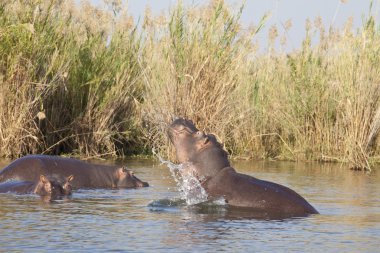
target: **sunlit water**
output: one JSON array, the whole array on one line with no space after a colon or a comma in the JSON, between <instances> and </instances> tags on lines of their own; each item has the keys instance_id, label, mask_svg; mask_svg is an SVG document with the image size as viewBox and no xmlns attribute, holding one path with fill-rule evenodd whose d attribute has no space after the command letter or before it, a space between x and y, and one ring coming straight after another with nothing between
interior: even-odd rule
<instances>
[{"instance_id":1,"label":"sunlit water","mask_svg":"<svg viewBox=\"0 0 380 253\"><path fill-rule=\"evenodd\" d=\"M154 160L129 160L125 161L107 161L106 163L128 164L138 177L151 184L148 188L121 190L80 190L75 192L71 198L47 203L32 195L0 194L0 252L24 251L33 252L44 252L56 250L60 252L99 252L103 251L130 252L329 252L379 252L380 244L380 177L376 170L370 174L348 170L337 165L327 164L311 164L267 162L234 162L234 166L238 171L288 186L304 196L321 214L308 217L282 220L268 220L254 218L244 211L232 209L225 205L207 202L195 205L188 205L167 165ZM0 161L0 167L4 166L10 161Z\"/></svg>"}]
</instances>

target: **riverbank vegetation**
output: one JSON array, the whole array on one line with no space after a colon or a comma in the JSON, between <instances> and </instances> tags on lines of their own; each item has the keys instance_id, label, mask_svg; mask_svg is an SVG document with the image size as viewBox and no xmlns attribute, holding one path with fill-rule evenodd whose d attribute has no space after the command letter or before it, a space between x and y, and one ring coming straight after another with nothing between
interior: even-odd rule
<instances>
[{"instance_id":1,"label":"riverbank vegetation","mask_svg":"<svg viewBox=\"0 0 380 253\"><path fill-rule=\"evenodd\" d=\"M202 6L189 8L179 4L166 14L152 16L148 8L143 19L137 25L119 1L109 1L106 8L97 8L85 2L78 6L72 1L44 0L25 1L17 0L0 3L0 156L15 157L31 153L58 154L66 153L92 157L148 154L153 147L172 159L173 152L166 136L166 127L174 117L189 117L203 130L214 133L233 157L251 159L275 159L333 161L346 162L350 167L359 169L370 168L380 155L378 135L380 127L380 27L370 13L355 32L349 19L343 29L324 26L320 19L307 22L306 35L300 48L291 52L280 49L286 45L286 31L291 28L291 20L285 24L282 35L276 27L271 27L267 45L260 48L255 39L265 22L265 15L259 24L248 29L242 26L240 18L243 9L234 9L220 1L212 1Z\"/></svg>"}]
</instances>

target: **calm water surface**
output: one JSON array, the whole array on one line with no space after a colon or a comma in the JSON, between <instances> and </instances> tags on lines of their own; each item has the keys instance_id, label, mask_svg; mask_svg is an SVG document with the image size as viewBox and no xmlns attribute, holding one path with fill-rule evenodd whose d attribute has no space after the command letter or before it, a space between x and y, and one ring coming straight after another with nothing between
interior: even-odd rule
<instances>
[{"instance_id":1,"label":"calm water surface","mask_svg":"<svg viewBox=\"0 0 380 253\"><path fill-rule=\"evenodd\" d=\"M46 252L54 250L65 252L102 252L106 251L127 252L215 252L219 251L232 252L379 252L380 224L380 169L370 174L348 170L337 165L327 164L312 164L277 162L234 162L234 167L241 172L289 186L308 200L321 214L308 217L282 220L266 220L249 217L246 213L232 210L224 206L210 205L186 206L180 199L176 184L167 167L154 160L128 160L124 161L104 161L110 164L127 164L139 178L150 183L149 188L121 190L80 190L75 192L71 198L48 203L44 202L37 196L29 195L0 194L0 252L24 251L33 252ZM0 159L0 169L10 162Z\"/></svg>"}]
</instances>

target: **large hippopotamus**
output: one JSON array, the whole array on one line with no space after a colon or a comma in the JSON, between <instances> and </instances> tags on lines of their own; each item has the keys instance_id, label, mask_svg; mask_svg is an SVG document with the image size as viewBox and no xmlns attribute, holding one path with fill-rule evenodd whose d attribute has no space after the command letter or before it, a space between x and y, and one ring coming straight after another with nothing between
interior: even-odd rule
<instances>
[{"instance_id":1,"label":"large hippopotamus","mask_svg":"<svg viewBox=\"0 0 380 253\"><path fill-rule=\"evenodd\" d=\"M70 183L73 179L73 175L68 176L63 183L55 179L47 177L43 175L40 175L39 180L35 182L31 181L12 181L0 183L0 193L8 193L8 192L20 194L26 194L33 193L42 196L47 196L53 198L70 195L72 194L72 187Z\"/></svg>"},{"instance_id":2,"label":"large hippopotamus","mask_svg":"<svg viewBox=\"0 0 380 253\"><path fill-rule=\"evenodd\" d=\"M232 206L249 208L256 212L266 213L268 217L278 217L282 218L293 217L302 217L312 214L318 214L317 210L312 206L302 197L294 191L284 186L272 182L261 180L251 176L239 173L230 165L227 152L223 148L214 135L205 133L198 130L192 121L181 118L173 121L168 130L169 139L175 147L177 160L184 165L181 173L190 173L197 178L207 193L210 199L224 198L227 204Z\"/></svg>"},{"instance_id":3,"label":"large hippopotamus","mask_svg":"<svg viewBox=\"0 0 380 253\"><path fill-rule=\"evenodd\" d=\"M25 180L34 182L38 181L40 175L43 175L59 179L73 175L74 179L72 180L71 184L74 189L83 188L136 188L149 186L148 183L142 181L135 176L133 172L123 167L112 165L103 165L88 163L77 159L54 156L42 155L27 155L14 161L4 168L0 173L0 183L11 179L18 180Z\"/></svg>"}]
</instances>

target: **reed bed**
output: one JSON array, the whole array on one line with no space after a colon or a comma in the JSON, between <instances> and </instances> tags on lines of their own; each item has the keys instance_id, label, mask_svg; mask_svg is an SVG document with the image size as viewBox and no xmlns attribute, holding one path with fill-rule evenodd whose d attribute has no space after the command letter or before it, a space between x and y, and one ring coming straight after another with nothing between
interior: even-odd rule
<instances>
[{"instance_id":1,"label":"reed bed","mask_svg":"<svg viewBox=\"0 0 380 253\"><path fill-rule=\"evenodd\" d=\"M180 3L166 14L153 17L148 9L140 24L134 24L126 8L117 1L108 1L104 8L95 7L85 2L78 6L72 1L45 0L25 1L19 0L0 4L0 156L15 157L31 153L59 154L66 153L90 157L148 154L153 147L173 160L173 154L166 135L168 124L176 117L190 118L203 130L214 133L234 158L335 161L344 162L351 168L370 169L379 156L380 102L380 29L374 18L369 13L361 28L354 31L350 19L344 28L325 27L320 19L308 23L306 36L301 47L293 52L285 52L276 44L286 45L285 37L273 26L264 50L255 43L255 36L265 24L265 15L260 23L250 29L242 28L240 18L243 8L231 8L222 1L211 1L203 6L187 7ZM284 30L291 29L289 21Z\"/></svg>"},{"instance_id":2,"label":"reed bed","mask_svg":"<svg viewBox=\"0 0 380 253\"><path fill-rule=\"evenodd\" d=\"M100 10L85 2L82 6L76 6L73 1L21 1L2 2L0 6L1 24L0 38L1 76L1 96L0 137L1 155L11 157L32 153L50 153L54 154L67 153L79 154L84 156L117 155L133 152L140 143L139 127L135 125L136 105L141 97L142 89L138 81L141 72L137 61L140 48L140 39L129 17L125 15L114 16L111 11Z\"/></svg>"}]
</instances>

